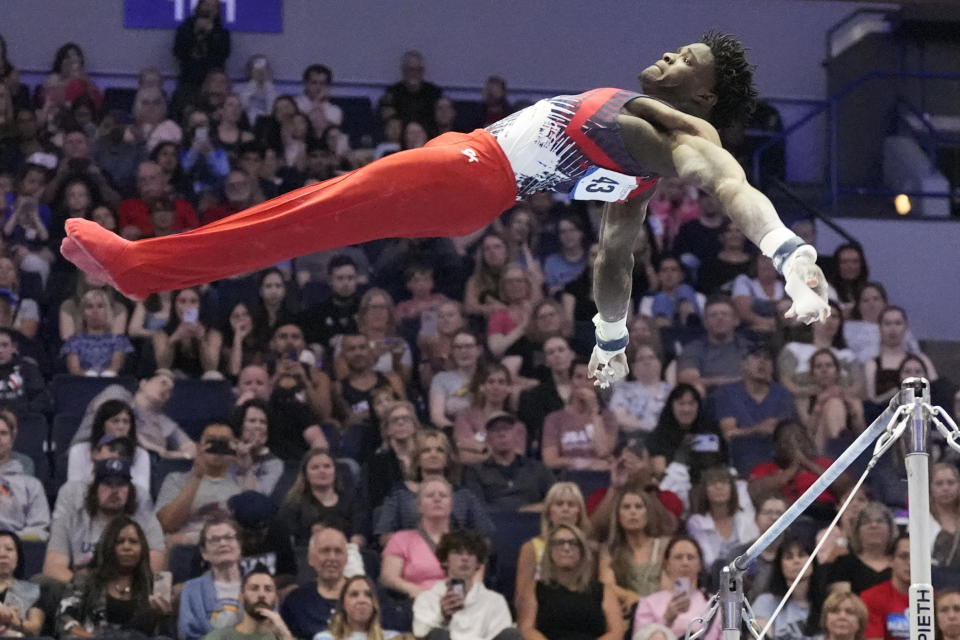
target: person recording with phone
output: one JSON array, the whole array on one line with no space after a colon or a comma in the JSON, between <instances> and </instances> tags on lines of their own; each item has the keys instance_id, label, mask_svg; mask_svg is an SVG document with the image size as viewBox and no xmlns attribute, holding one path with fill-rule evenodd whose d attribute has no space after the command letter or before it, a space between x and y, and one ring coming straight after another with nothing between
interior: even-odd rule
<instances>
[{"instance_id":1,"label":"person recording with phone","mask_svg":"<svg viewBox=\"0 0 960 640\"><path fill-rule=\"evenodd\" d=\"M205 517L215 511L228 511L228 499L246 489L256 490L256 476L250 471L241 476L236 467L236 439L232 430L228 425L215 423L207 426L202 433L196 458L190 471L169 473L164 479L157 500L157 518L168 537L168 545L183 544L197 544Z\"/></svg>"},{"instance_id":2,"label":"person recording with phone","mask_svg":"<svg viewBox=\"0 0 960 640\"><path fill-rule=\"evenodd\" d=\"M176 291L172 294L173 306L172 312L165 326L153 336L153 349L158 368L169 369L190 378L213 377L222 378L218 372L223 335L219 330L208 326L205 310L201 307L203 299L198 288L190 288Z\"/></svg>"},{"instance_id":3,"label":"person recording with phone","mask_svg":"<svg viewBox=\"0 0 960 640\"><path fill-rule=\"evenodd\" d=\"M188 177L196 195L201 199L205 192L217 192L230 171L230 161L226 150L218 146L211 128L210 116L204 111L197 109L187 117L187 129L184 138L181 156L181 166Z\"/></svg>"},{"instance_id":4,"label":"person recording with phone","mask_svg":"<svg viewBox=\"0 0 960 640\"><path fill-rule=\"evenodd\" d=\"M437 545L436 554L448 578L438 582L415 598L413 605L413 632L416 637L431 640L521 640L523 636L513 623L507 603L503 596L486 588L479 573L487 558L487 544L483 536L473 531L455 530L444 534Z\"/></svg>"},{"instance_id":5,"label":"person recording with phone","mask_svg":"<svg viewBox=\"0 0 960 640\"><path fill-rule=\"evenodd\" d=\"M699 585L700 574L703 568L703 560L699 545L694 539L686 535L678 535L669 542L665 552L664 568L661 585L665 588L639 600L634 618L634 629L635 633L652 624L667 626L678 637L684 637L690 622L706 610L707 600ZM710 627L702 637L705 640L719 640L721 636L719 617L715 617ZM690 631L694 632L702 628L701 623L694 623Z\"/></svg>"}]
</instances>

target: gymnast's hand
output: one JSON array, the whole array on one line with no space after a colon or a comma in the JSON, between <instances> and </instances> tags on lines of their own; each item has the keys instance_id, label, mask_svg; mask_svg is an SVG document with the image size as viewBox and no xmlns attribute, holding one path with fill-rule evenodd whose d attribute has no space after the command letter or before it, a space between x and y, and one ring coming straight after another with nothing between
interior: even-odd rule
<instances>
[{"instance_id":1,"label":"gymnast's hand","mask_svg":"<svg viewBox=\"0 0 960 640\"><path fill-rule=\"evenodd\" d=\"M785 314L785 318L796 318L806 324L825 320L830 314L830 308L828 303L826 279L820 268L815 264L816 254L811 247L805 245L798 248L784 265L785 289L793 303Z\"/></svg>"},{"instance_id":2,"label":"gymnast's hand","mask_svg":"<svg viewBox=\"0 0 960 640\"><path fill-rule=\"evenodd\" d=\"M606 388L615 382L625 379L629 369L625 353L621 351L613 353L603 350L598 345L595 346L588 365L588 376L595 381L595 385L601 388Z\"/></svg>"}]
</instances>

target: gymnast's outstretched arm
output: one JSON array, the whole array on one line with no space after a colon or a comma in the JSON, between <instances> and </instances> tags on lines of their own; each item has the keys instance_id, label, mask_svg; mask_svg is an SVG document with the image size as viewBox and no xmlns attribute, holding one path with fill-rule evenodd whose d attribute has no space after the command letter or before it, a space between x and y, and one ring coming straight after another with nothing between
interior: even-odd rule
<instances>
[{"instance_id":1,"label":"gymnast's outstretched arm","mask_svg":"<svg viewBox=\"0 0 960 640\"><path fill-rule=\"evenodd\" d=\"M721 147L715 129L704 121L681 113L654 101L643 100L650 112L647 118L620 114L618 121L628 148L642 166L662 176L677 176L714 195L728 215L774 264L785 277L785 288L793 303L786 315L808 323L824 319L829 313L825 278L816 264L816 251L783 226L770 200L749 184L741 167L733 157ZM625 376L626 314L629 288L619 293L619 301L614 294L603 294L603 303L598 292L613 292L623 275L617 275L616 269L632 269L632 260L618 264L608 257L604 240L611 244L613 255L620 255L619 244L626 241L602 234L598 263L604 271L595 270L595 294L600 312L595 319L598 343L591 360L590 370L599 385L604 386ZM605 212L626 212L624 204ZM642 217L633 222L639 227Z\"/></svg>"}]
</instances>

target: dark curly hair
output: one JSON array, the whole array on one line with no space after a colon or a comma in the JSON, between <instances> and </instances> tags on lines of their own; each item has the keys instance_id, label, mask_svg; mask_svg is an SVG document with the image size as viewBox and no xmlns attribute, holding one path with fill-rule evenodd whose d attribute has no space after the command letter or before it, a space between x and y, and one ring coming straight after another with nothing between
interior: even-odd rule
<instances>
[{"instance_id":1,"label":"dark curly hair","mask_svg":"<svg viewBox=\"0 0 960 640\"><path fill-rule=\"evenodd\" d=\"M716 79L714 92L718 99L712 110L710 121L719 129L738 123L747 123L754 110L757 97L757 92L753 85L753 67L746 59L746 50L738 40L731 35L710 31L701 38L701 42L709 47L714 57L715 75Z\"/></svg>"}]
</instances>

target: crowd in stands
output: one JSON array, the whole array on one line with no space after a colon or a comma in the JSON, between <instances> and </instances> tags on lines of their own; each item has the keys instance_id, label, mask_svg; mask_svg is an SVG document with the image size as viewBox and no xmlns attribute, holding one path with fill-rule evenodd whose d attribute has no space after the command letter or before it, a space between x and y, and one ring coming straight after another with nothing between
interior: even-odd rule
<instances>
[{"instance_id":1,"label":"crowd in stands","mask_svg":"<svg viewBox=\"0 0 960 640\"><path fill-rule=\"evenodd\" d=\"M593 345L592 273L600 208L540 193L518 203L487 228L463 238L389 239L293 259L258 272L135 301L79 272L58 254L65 219L84 216L131 240L191 230L304 185L313 184L458 128L482 127L514 111L504 79L491 76L467 115L427 78L423 55L404 53L400 73L363 124L330 93L335 73L322 63L305 66L301 94L284 96L273 84L269 56L252 55L242 81L224 73L231 45L215 0L202 0L176 33L174 52L182 71L170 96L158 69L143 68L129 104L97 85L76 42L62 45L43 84L26 87L0 37L0 189L4 193L0 290L0 636L337 639L409 637L440 639L674 639L702 613L724 567L770 526L877 415L908 376L934 381L934 398L956 417L960 400L909 331L909 315L870 277L865 251L853 242L820 259L831 285L832 316L811 328L783 319L788 300L778 273L708 195L676 180L661 180L636 254L628 352L632 376L604 394L588 378L587 360ZM779 615L770 638L904 638L910 551L899 529L907 506L903 452L895 447L883 457ZM759 619L769 618L853 484L853 473L842 476L748 571L745 590ZM960 477L956 456L935 440L931 479L932 562L948 576L937 598L937 622L945 639L960 635L960 520ZM796 220L792 227L815 245L811 221ZM704 637L720 638L716 622Z\"/></svg>"}]
</instances>

